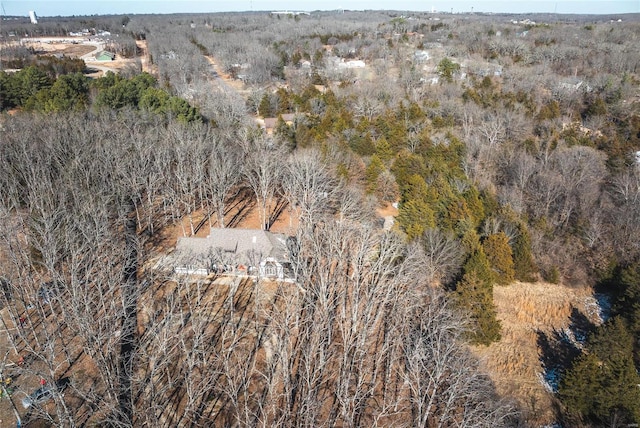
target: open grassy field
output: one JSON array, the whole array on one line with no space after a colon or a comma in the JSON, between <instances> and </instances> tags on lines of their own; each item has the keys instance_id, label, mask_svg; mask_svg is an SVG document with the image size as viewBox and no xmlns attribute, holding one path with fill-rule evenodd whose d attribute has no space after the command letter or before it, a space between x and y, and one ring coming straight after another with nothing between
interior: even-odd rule
<instances>
[{"instance_id":1,"label":"open grassy field","mask_svg":"<svg viewBox=\"0 0 640 428\"><path fill-rule=\"evenodd\" d=\"M523 283L517 282L508 286L494 286L494 299L502 329L502 340L487 347L477 347L473 350L481 359L484 366L494 381L501 395L514 398L519 402L525 413L525 417L534 425L550 424L555 420L553 395L550 391L550 385L544 381L544 366L553 364L546 356L549 347L558 346L558 342L580 319L584 323L595 323L600 322L591 309L594 303L591 290L587 288L571 288L563 285L540 282L536 283Z\"/></svg>"}]
</instances>

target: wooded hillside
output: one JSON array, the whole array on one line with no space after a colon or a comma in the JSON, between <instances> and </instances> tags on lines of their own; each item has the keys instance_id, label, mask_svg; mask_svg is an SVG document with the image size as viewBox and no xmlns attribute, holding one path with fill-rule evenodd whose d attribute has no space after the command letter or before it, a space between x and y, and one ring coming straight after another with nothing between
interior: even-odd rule
<instances>
[{"instance_id":1,"label":"wooded hillside","mask_svg":"<svg viewBox=\"0 0 640 428\"><path fill-rule=\"evenodd\" d=\"M0 418L50 426L537 426L554 423L564 426L621 426L640 422L640 97L640 23L637 17L465 15L369 11L302 15L245 13L49 18L34 28L17 21L2 27L0 86L0 255L2 339ZM289 281L277 281L218 270L208 276L178 275L172 260L177 237L197 236L202 227L235 227L249 214L257 219L254 227L267 230L287 217ZM89 78L82 59L51 56L19 44L14 34L63 35L87 27L114 34L109 45L131 62L118 73ZM530 379L549 388L542 410L526 392L504 397L504 377L494 386L495 375L477 358L504 343L517 343L514 331L537 338L537 370ZM521 318L495 304L496 290L517 284L514 306L547 287L551 295L598 296L598 316L563 301L556 317L526 312ZM52 386L48 398L24 410L19 402L42 384ZM376 213L397 206L392 226ZM213 254L211 267L229 261ZM508 338L503 337L501 321L509 322ZM145 55L145 73L137 54ZM144 39L144 54L135 46Z\"/></svg>"}]
</instances>

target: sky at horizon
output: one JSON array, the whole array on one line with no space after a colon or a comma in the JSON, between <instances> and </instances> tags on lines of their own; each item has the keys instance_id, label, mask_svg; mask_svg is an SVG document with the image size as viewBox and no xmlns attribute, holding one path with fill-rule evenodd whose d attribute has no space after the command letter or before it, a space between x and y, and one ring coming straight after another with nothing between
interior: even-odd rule
<instances>
[{"instance_id":1,"label":"sky at horizon","mask_svg":"<svg viewBox=\"0 0 640 428\"><path fill-rule=\"evenodd\" d=\"M39 17L54 16L125 14L207 13L219 12L244 11L293 10L304 11L346 9L353 10L365 10L434 11L461 13L466 12L522 13L600 14L613 14L640 13L640 0L510 0L394 0L313 0L305 1L279 0L238 0L231 2L207 0L139 0L135 1L127 0L0 0L2 8L1 13L5 16L28 16L29 10L34 10Z\"/></svg>"}]
</instances>

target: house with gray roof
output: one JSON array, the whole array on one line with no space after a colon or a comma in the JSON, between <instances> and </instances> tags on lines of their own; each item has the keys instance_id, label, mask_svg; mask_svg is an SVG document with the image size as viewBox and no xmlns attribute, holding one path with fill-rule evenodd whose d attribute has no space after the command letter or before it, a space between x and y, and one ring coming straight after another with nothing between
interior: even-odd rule
<instances>
[{"instance_id":1,"label":"house with gray roof","mask_svg":"<svg viewBox=\"0 0 640 428\"><path fill-rule=\"evenodd\" d=\"M211 228L207 238L193 237L185 237L179 238L176 247L176 261L174 271L178 273L207 275L211 273L223 273L245 274L277 279L283 279L289 275L288 238L284 235L258 229Z\"/></svg>"}]
</instances>

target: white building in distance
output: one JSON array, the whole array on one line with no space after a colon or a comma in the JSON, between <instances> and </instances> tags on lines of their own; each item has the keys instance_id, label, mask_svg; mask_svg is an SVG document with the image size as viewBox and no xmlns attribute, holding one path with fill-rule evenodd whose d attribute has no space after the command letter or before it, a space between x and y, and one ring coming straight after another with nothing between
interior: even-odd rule
<instances>
[{"instance_id":1,"label":"white building in distance","mask_svg":"<svg viewBox=\"0 0 640 428\"><path fill-rule=\"evenodd\" d=\"M35 11L29 11L29 14L30 20L32 24L36 24L38 23L37 18Z\"/></svg>"}]
</instances>

